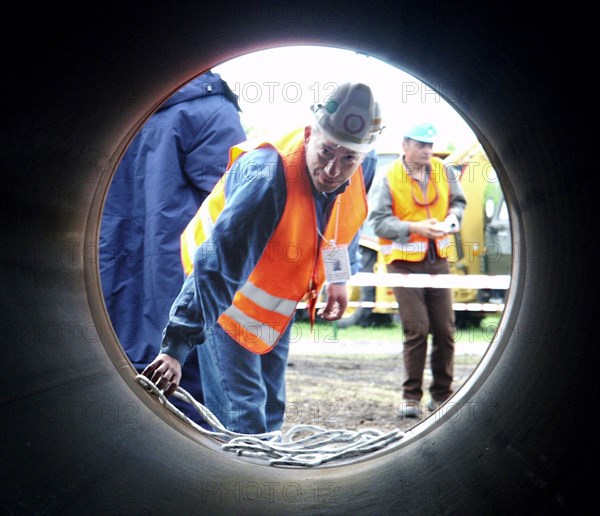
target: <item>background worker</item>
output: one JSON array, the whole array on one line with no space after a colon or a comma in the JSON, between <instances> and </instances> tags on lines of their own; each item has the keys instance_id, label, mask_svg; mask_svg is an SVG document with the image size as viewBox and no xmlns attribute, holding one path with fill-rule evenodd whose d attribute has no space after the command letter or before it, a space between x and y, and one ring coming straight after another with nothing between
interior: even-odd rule
<instances>
[{"instance_id":1,"label":"background worker","mask_svg":"<svg viewBox=\"0 0 600 516\"><path fill-rule=\"evenodd\" d=\"M406 130L402 143L403 155L385 168L381 177L374 188L369 217L375 233L379 238L389 273L449 274L447 255L450 244L448 234L459 230L466 201L463 191L454 172L433 156L433 145L437 132L431 124L419 124ZM428 335L433 334L430 362L433 379L429 389L431 398L426 407L432 411L452 395L455 331L455 323L451 290L444 288L416 288L394 287L394 293L397 300L404 335L403 352L405 375L400 413L401 417L417 417L421 415L422 384L428 344Z\"/></svg>"},{"instance_id":2,"label":"background worker","mask_svg":"<svg viewBox=\"0 0 600 516\"><path fill-rule=\"evenodd\" d=\"M114 329L124 350L138 373L157 355L162 332L168 319L169 309L181 288L184 278L180 255L180 234L225 171L230 146L247 139L240 120L237 98L219 75L209 71L191 81L170 97L143 126L126 151L111 183L104 207L100 232L99 267L105 303ZM183 385L186 390L200 396L198 363L193 356L186 366ZM192 418L198 413L187 405L173 401Z\"/></svg>"},{"instance_id":3,"label":"background worker","mask_svg":"<svg viewBox=\"0 0 600 516\"><path fill-rule=\"evenodd\" d=\"M360 266L357 233L367 214L366 192L372 181L377 157L372 150L381 128L379 107L369 87L360 83L346 83L339 86L326 103L312 106L316 121L269 144L252 145L248 142L232 150L232 164L182 236L182 241L188 243L184 258L190 274L172 308L161 346L161 352L143 373L168 395L172 394L180 381L181 365L192 348L197 345L205 404L229 430L248 434L279 430L283 424L285 405L285 379L291 327L298 301L308 298L313 320L316 300L325 281L327 300L319 315L328 321L342 318L348 299L345 282ZM343 270L333 270L338 259Z\"/></svg>"}]
</instances>

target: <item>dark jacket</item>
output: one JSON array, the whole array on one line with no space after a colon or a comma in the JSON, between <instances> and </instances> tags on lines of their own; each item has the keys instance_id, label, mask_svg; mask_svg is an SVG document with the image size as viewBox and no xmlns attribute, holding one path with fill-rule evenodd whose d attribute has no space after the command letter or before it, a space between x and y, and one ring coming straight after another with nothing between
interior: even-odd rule
<instances>
[{"instance_id":1,"label":"dark jacket","mask_svg":"<svg viewBox=\"0 0 600 516\"><path fill-rule=\"evenodd\" d=\"M99 249L101 282L107 309L120 342L136 369L140 370L157 356L164 327L168 320L170 307L180 290L184 279L180 257L180 235L202 202L222 175L228 162L228 151L231 146L245 140L246 136L239 119L237 98L218 74L208 72L187 84L166 101L142 128L127 150L115 174L107 196L102 218Z\"/></svg>"}]
</instances>

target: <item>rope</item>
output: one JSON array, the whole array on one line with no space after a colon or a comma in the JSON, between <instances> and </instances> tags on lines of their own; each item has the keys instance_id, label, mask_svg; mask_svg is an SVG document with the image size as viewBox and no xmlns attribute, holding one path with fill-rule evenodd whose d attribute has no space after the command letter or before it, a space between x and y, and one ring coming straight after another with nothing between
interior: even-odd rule
<instances>
[{"instance_id":1,"label":"rope","mask_svg":"<svg viewBox=\"0 0 600 516\"><path fill-rule=\"evenodd\" d=\"M314 425L296 425L284 433L277 431L258 434L243 434L228 430L209 409L197 401L183 388L177 387L174 396L192 405L200 415L215 431L207 430L189 418L170 402L161 390L150 380L139 373L135 379L147 390L156 396L162 404L184 421L203 434L223 442L222 449L237 454L262 459L275 466L282 465L312 467L337 460L345 459L362 455L379 450L405 436L398 428L386 433L378 429L369 428L358 431L343 429L328 430Z\"/></svg>"}]
</instances>

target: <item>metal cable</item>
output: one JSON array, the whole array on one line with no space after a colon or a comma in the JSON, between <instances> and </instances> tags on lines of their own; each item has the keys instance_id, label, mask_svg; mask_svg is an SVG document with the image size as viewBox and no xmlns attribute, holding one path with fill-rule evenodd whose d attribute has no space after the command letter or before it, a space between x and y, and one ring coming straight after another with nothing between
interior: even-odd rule
<instances>
[{"instance_id":1,"label":"metal cable","mask_svg":"<svg viewBox=\"0 0 600 516\"><path fill-rule=\"evenodd\" d=\"M345 429L330 430L312 425L296 425L284 433L280 431L276 431L258 434L243 434L228 430L209 409L197 401L183 388L177 387L174 396L192 405L200 415L215 431L207 430L190 419L169 401L162 391L149 379L140 374L135 378L144 388L156 396L162 404L179 417L203 434L223 442L222 449L237 454L266 460L271 465L282 465L311 467L334 461L363 455L383 448L389 444L404 437L404 433L398 429L387 432L372 428L356 431Z\"/></svg>"}]
</instances>

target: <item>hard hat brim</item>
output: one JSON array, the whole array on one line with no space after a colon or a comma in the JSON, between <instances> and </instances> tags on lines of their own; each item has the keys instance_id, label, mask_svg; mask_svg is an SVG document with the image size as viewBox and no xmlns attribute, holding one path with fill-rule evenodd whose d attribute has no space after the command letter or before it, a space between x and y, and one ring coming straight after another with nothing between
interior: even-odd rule
<instances>
[{"instance_id":1,"label":"hard hat brim","mask_svg":"<svg viewBox=\"0 0 600 516\"><path fill-rule=\"evenodd\" d=\"M319 126L323 133L329 139L333 142L349 150L363 154L367 153L372 150L375 146L375 139L369 143L358 143L349 141L342 137L337 136L329 131L321 125Z\"/></svg>"},{"instance_id":2,"label":"hard hat brim","mask_svg":"<svg viewBox=\"0 0 600 516\"><path fill-rule=\"evenodd\" d=\"M431 138L425 138L419 137L419 138L411 136L405 135L405 138L410 138L408 139L414 140L418 142L424 143L428 143L433 144L434 142L435 141Z\"/></svg>"}]
</instances>

